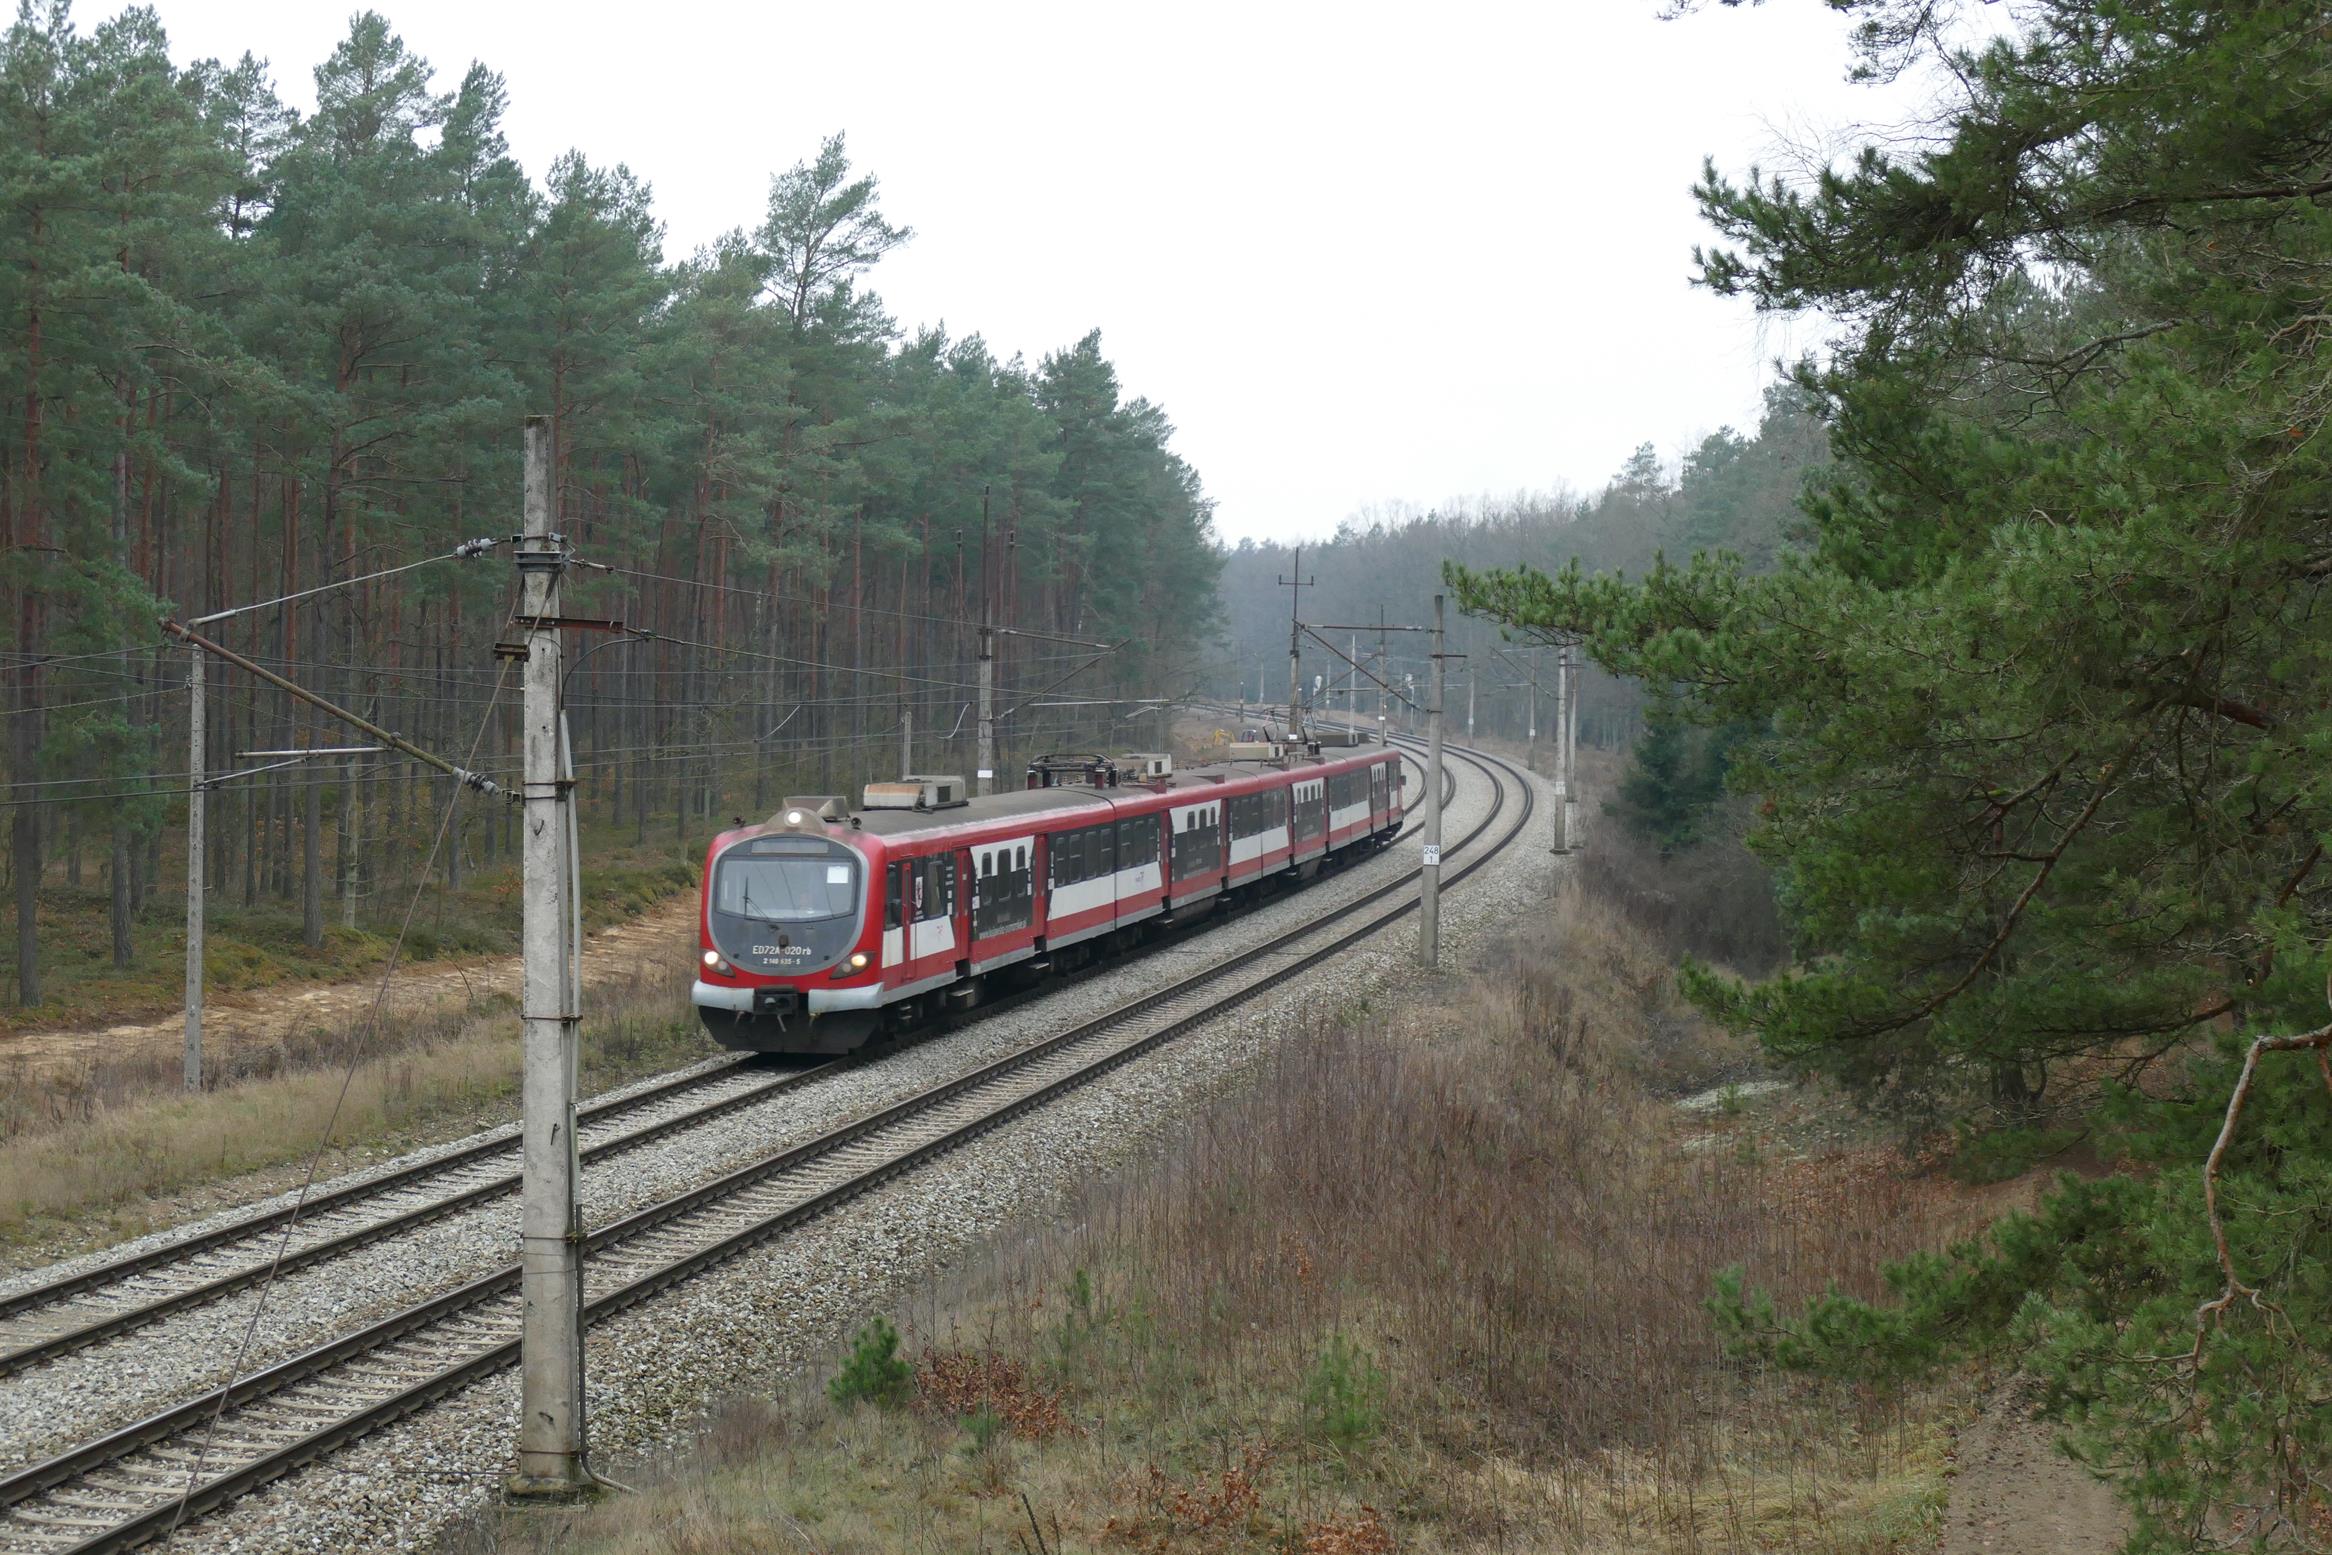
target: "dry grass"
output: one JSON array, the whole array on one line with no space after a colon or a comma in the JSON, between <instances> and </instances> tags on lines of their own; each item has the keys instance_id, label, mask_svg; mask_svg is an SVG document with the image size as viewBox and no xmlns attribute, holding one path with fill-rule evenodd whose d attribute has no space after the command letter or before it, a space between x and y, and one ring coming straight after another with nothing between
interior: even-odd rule
<instances>
[{"instance_id":1,"label":"dry grass","mask_svg":"<svg viewBox=\"0 0 2332 1555\"><path fill-rule=\"evenodd\" d=\"M1197 1122L1159 1166L1089 1194L1070 1225L1001 1250L967 1288L906 1325L925 1373L1010 1379L999 1402L966 1409L959 1391L900 1416L833 1408L815 1391L737 1404L705 1441L647 1472L644 1491L588 1512L480 1524L476 1547L593 1552L1108 1550L1202 1552L1897 1550L1933 1537L1945 1472L1938 1400L1894 1401L1757 1374L1719 1353L1704 1306L1715 1272L1735 1263L1786 1301L1831 1284L1875 1294L1881 1262L1972 1229L2002 1206L1864 1145L1808 1159L1748 1112L1687 1118L1645 1084L1661 1045L1714 1047L1719 1069L1741 1058L1670 1005L1665 955L1614 909L1573 891L1519 933L1513 954L1454 987L1446 1008L1396 1022L1318 1026L1280 1048L1254 1082ZM1011 1422L1058 1409L1068 1428L1016 1435Z\"/></svg>"},{"instance_id":2,"label":"dry grass","mask_svg":"<svg viewBox=\"0 0 2332 1555\"><path fill-rule=\"evenodd\" d=\"M233 1070L197 1096L176 1092L176 1060L156 1058L87 1066L73 1076L34 1075L21 1065L0 1080L0 1239L54 1238L93 1243L137 1235L171 1216L156 1199L199 1185L305 1161L319 1146L337 1107L323 1172L359 1166L386 1149L479 1126L480 1115L516 1097L519 1059L515 1006L504 997L392 1022L374 1034L350 1075L351 1032L325 1033L236 1056ZM594 1088L705 1055L702 1033L687 1013L685 972L593 994L583 1024L585 1070Z\"/></svg>"},{"instance_id":3,"label":"dry grass","mask_svg":"<svg viewBox=\"0 0 2332 1555\"><path fill-rule=\"evenodd\" d=\"M126 969L112 965L109 892L100 885L66 886L54 865L40 895L39 925L44 1002L29 1009L17 1006L14 960L0 965L0 1035L92 1028L167 1015L183 1006L184 926L182 834L166 834L161 881L133 922L134 960ZM387 964L412 890L401 881L366 897L356 929L341 926L337 899L327 900L323 945L305 946L299 902L269 898L245 910L228 890L214 893L208 903L205 968L214 995L365 978ZM515 860L471 869L458 891L437 883L421 888L421 905L404 945L405 965L515 953L518 945L518 873ZM697 884L700 853L672 842L668 826L649 843L634 842L627 829L601 824L587 832L583 893L587 929L621 921ZM417 862L426 841L411 851Z\"/></svg>"}]
</instances>

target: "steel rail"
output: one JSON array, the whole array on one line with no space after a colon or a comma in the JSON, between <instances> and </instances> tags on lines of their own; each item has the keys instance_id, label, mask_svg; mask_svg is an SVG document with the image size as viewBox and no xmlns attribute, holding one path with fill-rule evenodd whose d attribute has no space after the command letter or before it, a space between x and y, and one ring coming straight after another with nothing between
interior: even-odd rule
<instances>
[{"instance_id":1,"label":"steel rail","mask_svg":"<svg viewBox=\"0 0 2332 1555\"><path fill-rule=\"evenodd\" d=\"M266 1258L0 1353L0 1379L282 1275L345 1255L518 1189L521 1175L513 1170L397 1213L286 1251L280 1259ZM865 1062L858 1054L782 1075L582 1148L578 1158L588 1163L633 1150ZM498 1155L517 1155L515 1138L505 1138L461 1152L346 1192L339 1206L409 1190L417 1182L450 1175ZM181 1243L164 1250L180 1256L148 1261L109 1283L188 1261L191 1256L264 1235L290 1217L271 1211L266 1224L232 1235L205 1238L192 1254ZM590 1122L639 1110L638 1106L735 1076L745 1066L731 1063L604 1108ZM50 1291L49 1305L92 1288L86 1279L75 1279L65 1291ZM312 1218L330 1207L311 1202L304 1215ZM15 1316L40 1307L28 1304L4 1315Z\"/></svg>"},{"instance_id":2,"label":"steel rail","mask_svg":"<svg viewBox=\"0 0 2332 1555\"><path fill-rule=\"evenodd\" d=\"M603 1228L588 1239L587 1250L601 1252L835 1151L1073 1046L1085 1044L1140 1014L1192 994L1198 985L1275 952L1361 910L1416 879L1410 871L1317 919L1064 1032ZM112 1464L129 1453L204 1423L221 1407L249 1404L517 1288L515 1265L0 1480L0 1507L11 1507ZM1053 1099L1278 984L1278 979L1232 991L902 1153L654 1269L586 1303L587 1321L607 1317ZM514 1338L446 1368L194 1488L182 1511L177 1497L69 1546L74 1555L128 1549L282 1475L517 1359ZM1285 970L1290 974L1321 963L1417 909L1412 897L1304 953ZM1489 812L1450 851L1462 850L1486 832L1505 808L1506 790L1497 773L1522 778L1502 757L1458 753L1491 779L1494 797ZM1536 798L1526 778L1518 784L1522 812L1503 837L1451 875L1453 886L1499 855L1528 824Z\"/></svg>"},{"instance_id":3,"label":"steel rail","mask_svg":"<svg viewBox=\"0 0 2332 1555\"><path fill-rule=\"evenodd\" d=\"M309 1196L304 1203L282 1206L137 1253L109 1260L68 1276L0 1298L0 1320L277 1228L290 1220L332 1212L365 1198L394 1192L422 1180L515 1149L516 1137L513 1130L498 1130L491 1136L454 1151L382 1175ZM741 1060L698 1074L671 1077L625 1098L595 1101L578 1109L578 1123L594 1122L642 1107L676 1092L726 1076L740 1066Z\"/></svg>"},{"instance_id":4,"label":"steel rail","mask_svg":"<svg viewBox=\"0 0 2332 1555\"><path fill-rule=\"evenodd\" d=\"M242 1267L0 1352L1 1379L285 1274L353 1252L517 1189L519 1174L507 1173L448 1195ZM296 1218L313 1221L371 1199L397 1196L434 1177L453 1176L494 1156L517 1154L516 1130L505 1128L480 1141L432 1159L139 1253L93 1266L74 1275L0 1298L1 1322L262 1236ZM880 1047L787 1075L584 1148L580 1159L588 1162L643 1146L879 1056ZM691 1075L673 1077L624 1097L594 1102L579 1110L579 1123L600 1123L732 1078L750 1058ZM1056 982L1009 995L946 1018L939 1028L949 1030L1010 1011L1060 985ZM1217 921L1211 916L1194 920L1172 939L1202 933ZM1455 775L1444 772L1444 804L1455 794ZM1405 818L1400 837L1415 827Z\"/></svg>"}]
</instances>

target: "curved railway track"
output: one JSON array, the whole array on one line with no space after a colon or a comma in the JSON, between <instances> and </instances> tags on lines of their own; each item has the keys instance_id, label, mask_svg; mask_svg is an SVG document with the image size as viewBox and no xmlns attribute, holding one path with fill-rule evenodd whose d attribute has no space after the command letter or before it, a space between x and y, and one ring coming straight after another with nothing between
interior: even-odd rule
<instances>
[{"instance_id":1,"label":"curved railway track","mask_svg":"<svg viewBox=\"0 0 2332 1555\"><path fill-rule=\"evenodd\" d=\"M344 1256L462 1210L519 1190L517 1131L507 1127L486 1138L380 1176L347 1185L0 1297L0 1379L286 1274ZM577 1110L584 1137L580 1158L586 1165L647 1145L882 1056L881 1045L858 1055L777 1074L748 1057L660 1081L624 1096L592 1101ZM942 1031L1011 1011L1061 985L1056 980L944 1019ZM1167 939L1172 942L1204 932L1211 918ZM1454 775L1445 773L1444 802L1455 792ZM609 1126L644 1116L645 1120L610 1134Z\"/></svg>"},{"instance_id":2,"label":"curved railway track","mask_svg":"<svg viewBox=\"0 0 2332 1555\"><path fill-rule=\"evenodd\" d=\"M516 1361L519 1269L515 1263L265 1369L0 1479L0 1542L10 1549L83 1555L132 1548ZM1413 868L1316 918L1034 1044L604 1226L586 1244L586 1322L602 1320L1089 1082L1354 945L1416 909L1415 896L1384 904L1418 878ZM1519 800L1507 829L1445 878L1454 886L1502 852L1528 823L1535 798L1528 779L1501 758L1452 749L1449 757L1481 770L1493 787L1489 811L1446 853L1464 854L1509 811L1509 776ZM801 1084L820 1069L762 1080L770 1086Z\"/></svg>"}]
</instances>

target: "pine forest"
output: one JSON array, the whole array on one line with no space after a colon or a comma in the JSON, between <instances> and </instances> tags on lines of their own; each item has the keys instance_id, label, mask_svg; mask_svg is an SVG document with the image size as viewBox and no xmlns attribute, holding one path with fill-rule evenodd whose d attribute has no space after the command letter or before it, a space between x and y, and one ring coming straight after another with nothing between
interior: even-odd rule
<instances>
[{"instance_id":1,"label":"pine forest","mask_svg":"<svg viewBox=\"0 0 2332 1555\"><path fill-rule=\"evenodd\" d=\"M704 252L666 256L649 189L622 167L562 156L536 182L506 152L504 82L481 64L449 84L369 11L315 70L316 112L291 114L263 60L172 66L159 18L137 8L83 32L62 0L28 1L0 43L0 297L10 434L0 445L0 588L7 592L7 860L16 926L12 1003L43 999L42 881L109 893L110 961L129 964L167 830L186 807L186 656L156 626L412 565L411 572L219 622L219 642L464 766L510 773L515 702L491 652L512 594L507 550L459 560L457 546L515 532L521 417L551 417L557 523L581 564L566 612L622 622L571 674L572 733L594 823L702 840L697 821L888 775L909 718L929 769L965 766L977 622L995 622L1000 744L1010 760L1111 726L1108 698L1192 674L1211 634L1215 557L1206 496L1162 408L1123 389L1095 331L1034 362L999 360L978 337L901 331L868 283L883 255L912 239L836 135L769 180L766 203ZM242 760L238 753L349 745L347 731L279 690L230 674L209 703L206 772L275 768L211 790L210 884L227 903L296 905L307 945L369 913L428 858L449 782L400 759ZM508 851L514 819L462 807L436 866L450 878Z\"/></svg>"}]
</instances>

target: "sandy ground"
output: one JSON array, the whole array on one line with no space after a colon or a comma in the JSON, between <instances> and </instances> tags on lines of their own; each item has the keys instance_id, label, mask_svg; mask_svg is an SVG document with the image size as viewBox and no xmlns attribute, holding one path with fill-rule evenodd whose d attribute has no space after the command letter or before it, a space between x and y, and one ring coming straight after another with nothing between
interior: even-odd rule
<instances>
[{"instance_id":1,"label":"sandy ground","mask_svg":"<svg viewBox=\"0 0 2332 1555\"><path fill-rule=\"evenodd\" d=\"M1958 1469L1952 1480L1940 1555L2102 1555L2117 1549L2130 1530L2127 1515L2108 1487L2056 1452L2048 1424L2031 1419L2015 1385L2000 1389L1958 1440Z\"/></svg>"},{"instance_id":2,"label":"sandy ground","mask_svg":"<svg viewBox=\"0 0 2332 1555\"><path fill-rule=\"evenodd\" d=\"M380 979L376 976L214 997L205 1010L205 1047L214 1056L247 1047L272 1045L293 1034L317 1028L342 1031L361 1018L377 994ZM589 988L634 980L645 971L666 969L694 955L697 896L691 891L659 904L640 917L587 936L583 975ZM59 1072L103 1058L117 1061L146 1053L167 1056L181 1052L184 1036L183 1014L164 1019L78 1029L17 1032L0 1035L0 1064L24 1063L35 1071ZM519 990L519 958L509 956L400 966L390 984L383 1012L405 1015L501 994L515 998Z\"/></svg>"}]
</instances>

